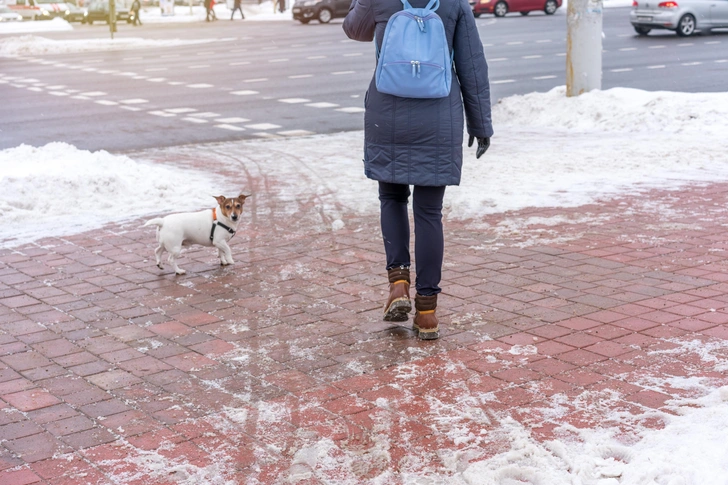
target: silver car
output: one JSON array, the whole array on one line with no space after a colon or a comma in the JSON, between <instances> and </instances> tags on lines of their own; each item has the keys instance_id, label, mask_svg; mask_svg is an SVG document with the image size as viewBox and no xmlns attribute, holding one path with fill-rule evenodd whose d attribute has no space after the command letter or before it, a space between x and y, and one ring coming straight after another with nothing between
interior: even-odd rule
<instances>
[{"instance_id":1,"label":"silver car","mask_svg":"<svg viewBox=\"0 0 728 485\"><path fill-rule=\"evenodd\" d=\"M674 31L680 36L690 36L698 30L705 33L714 28L728 28L728 0L633 0L633 10L630 13L630 21L638 35L647 35L652 29L665 29Z\"/></svg>"}]
</instances>

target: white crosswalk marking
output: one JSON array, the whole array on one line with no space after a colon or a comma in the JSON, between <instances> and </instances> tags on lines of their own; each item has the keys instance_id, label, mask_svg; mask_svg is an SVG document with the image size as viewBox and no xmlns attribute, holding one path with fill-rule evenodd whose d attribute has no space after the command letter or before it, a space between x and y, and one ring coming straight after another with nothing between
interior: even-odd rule
<instances>
[{"instance_id":1,"label":"white crosswalk marking","mask_svg":"<svg viewBox=\"0 0 728 485\"><path fill-rule=\"evenodd\" d=\"M196 112L197 110L193 108L190 108L185 107L181 108L177 108L165 109L165 111L172 113L179 114Z\"/></svg>"},{"instance_id":2,"label":"white crosswalk marking","mask_svg":"<svg viewBox=\"0 0 728 485\"><path fill-rule=\"evenodd\" d=\"M184 117L186 118L181 118L185 121L198 124L203 124L208 122L207 120L198 118L190 117Z\"/></svg>"},{"instance_id":3,"label":"white crosswalk marking","mask_svg":"<svg viewBox=\"0 0 728 485\"><path fill-rule=\"evenodd\" d=\"M282 99L278 99L279 102L293 104L310 102L310 100L309 99L301 98L286 98Z\"/></svg>"},{"instance_id":4,"label":"white crosswalk marking","mask_svg":"<svg viewBox=\"0 0 728 485\"><path fill-rule=\"evenodd\" d=\"M174 117L177 115L176 114L163 111L149 111L148 113L156 116L165 117Z\"/></svg>"},{"instance_id":5,"label":"white crosswalk marking","mask_svg":"<svg viewBox=\"0 0 728 485\"><path fill-rule=\"evenodd\" d=\"M348 107L344 108L340 108L335 110L337 111L347 113L358 113L363 112L366 110L364 108L358 107Z\"/></svg>"},{"instance_id":6,"label":"white crosswalk marking","mask_svg":"<svg viewBox=\"0 0 728 485\"><path fill-rule=\"evenodd\" d=\"M332 108L340 106L337 104L325 102L318 102L316 103L310 103L305 105L307 106L317 108Z\"/></svg>"},{"instance_id":7,"label":"white crosswalk marking","mask_svg":"<svg viewBox=\"0 0 728 485\"><path fill-rule=\"evenodd\" d=\"M239 91L234 91L230 94L243 96L247 95L251 95L260 94L256 91L248 90L243 90Z\"/></svg>"},{"instance_id":8,"label":"white crosswalk marking","mask_svg":"<svg viewBox=\"0 0 728 485\"><path fill-rule=\"evenodd\" d=\"M245 131L245 128L240 127L228 124L222 124L218 125L214 125L215 127L232 131Z\"/></svg>"},{"instance_id":9,"label":"white crosswalk marking","mask_svg":"<svg viewBox=\"0 0 728 485\"><path fill-rule=\"evenodd\" d=\"M114 101L108 100L96 100L95 102L98 104L102 105L111 106L118 105L118 103Z\"/></svg>"},{"instance_id":10,"label":"white crosswalk marking","mask_svg":"<svg viewBox=\"0 0 728 485\"><path fill-rule=\"evenodd\" d=\"M268 130L272 129L281 128L281 126L279 125L268 123L260 123L258 124L246 125L246 129L247 128L255 130Z\"/></svg>"},{"instance_id":11,"label":"white crosswalk marking","mask_svg":"<svg viewBox=\"0 0 728 485\"><path fill-rule=\"evenodd\" d=\"M145 99L138 98L134 98L134 99L121 100L120 103L125 104L141 104L148 103L149 101Z\"/></svg>"},{"instance_id":12,"label":"white crosswalk marking","mask_svg":"<svg viewBox=\"0 0 728 485\"><path fill-rule=\"evenodd\" d=\"M197 83L195 84L189 84L186 86L190 88L201 89L214 87L213 85L204 83Z\"/></svg>"},{"instance_id":13,"label":"white crosswalk marking","mask_svg":"<svg viewBox=\"0 0 728 485\"><path fill-rule=\"evenodd\" d=\"M249 119L237 117L230 117L226 118L219 118L214 121L225 124L236 123L242 123L250 121Z\"/></svg>"}]
</instances>

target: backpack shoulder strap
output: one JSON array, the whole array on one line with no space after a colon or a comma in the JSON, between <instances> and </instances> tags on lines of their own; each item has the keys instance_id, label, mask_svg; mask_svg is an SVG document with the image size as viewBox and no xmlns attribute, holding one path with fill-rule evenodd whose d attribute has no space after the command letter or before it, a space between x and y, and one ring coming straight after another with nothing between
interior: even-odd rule
<instances>
[{"instance_id":1,"label":"backpack shoulder strap","mask_svg":"<svg viewBox=\"0 0 728 485\"><path fill-rule=\"evenodd\" d=\"M430 0L426 7L425 8L426 10L435 11L439 8L440 4L440 0Z\"/></svg>"}]
</instances>

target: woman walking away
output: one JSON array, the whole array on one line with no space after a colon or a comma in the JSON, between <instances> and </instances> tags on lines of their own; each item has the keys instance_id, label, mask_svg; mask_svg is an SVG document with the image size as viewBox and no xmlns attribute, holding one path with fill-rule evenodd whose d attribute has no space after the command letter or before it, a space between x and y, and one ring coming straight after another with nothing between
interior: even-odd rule
<instances>
[{"instance_id":1,"label":"woman walking away","mask_svg":"<svg viewBox=\"0 0 728 485\"><path fill-rule=\"evenodd\" d=\"M446 87L438 94L411 92L414 83L428 77L428 63L410 57L390 64L399 70L392 74L400 83L388 82L379 69L387 69L387 63L378 67L365 98L365 141L364 160L365 176L379 182L380 217L389 283L389 297L384 310L384 321L406 321L411 310L408 199L413 196L416 275L415 314L413 328L421 340L439 338L439 323L435 313L440 286L444 248L442 206L446 186L460 184L462 162L463 124L466 118L470 147L477 138L476 158L480 158L488 148L493 134L488 69L475 21L468 0L430 0L412 0L415 12L407 21L416 22L413 29L391 30L385 40L385 29L391 16L403 9L413 9L407 0L354 0L342 27L350 39L366 42L375 40L380 61L391 56L395 45L407 49L410 39L392 37L419 31L428 36L438 35L430 22L432 10L440 16L448 51L437 75L447 75ZM402 95L392 84L398 84L411 91Z\"/></svg>"},{"instance_id":2,"label":"woman walking away","mask_svg":"<svg viewBox=\"0 0 728 485\"><path fill-rule=\"evenodd\" d=\"M239 10L241 15L242 19L246 19L245 18L241 5L241 0L234 0L234 6L231 15L231 19L230 19L232 22L235 12Z\"/></svg>"}]
</instances>

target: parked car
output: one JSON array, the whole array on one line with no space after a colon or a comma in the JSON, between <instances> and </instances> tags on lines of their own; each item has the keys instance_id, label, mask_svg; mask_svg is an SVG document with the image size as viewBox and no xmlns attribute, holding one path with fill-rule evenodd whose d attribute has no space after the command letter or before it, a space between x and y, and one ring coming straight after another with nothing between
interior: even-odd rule
<instances>
[{"instance_id":1,"label":"parked car","mask_svg":"<svg viewBox=\"0 0 728 485\"><path fill-rule=\"evenodd\" d=\"M102 21L108 23L109 21L109 4L108 0L94 0L88 4L85 16L81 23L93 24L94 21ZM130 8L123 0L115 0L116 21L119 22L126 21L127 23L131 23Z\"/></svg>"},{"instance_id":2,"label":"parked car","mask_svg":"<svg viewBox=\"0 0 728 485\"><path fill-rule=\"evenodd\" d=\"M311 20L316 19L322 24L327 23L334 18L341 18L346 17L351 4L350 0L296 0L292 10L294 20L297 20L304 24L308 24Z\"/></svg>"},{"instance_id":3,"label":"parked car","mask_svg":"<svg viewBox=\"0 0 728 485\"><path fill-rule=\"evenodd\" d=\"M5 6L0 6L0 22L22 21L24 17L18 13Z\"/></svg>"},{"instance_id":4,"label":"parked car","mask_svg":"<svg viewBox=\"0 0 728 485\"><path fill-rule=\"evenodd\" d=\"M86 14L86 10L71 3L66 3L66 9L63 16L64 19L69 22L83 22Z\"/></svg>"},{"instance_id":5,"label":"parked car","mask_svg":"<svg viewBox=\"0 0 728 485\"><path fill-rule=\"evenodd\" d=\"M37 0L16 0L16 4L7 5L8 8L22 16L24 20L50 20L53 18L62 16L61 12L65 12L65 3L52 2L48 0L42 4Z\"/></svg>"},{"instance_id":6,"label":"parked car","mask_svg":"<svg viewBox=\"0 0 728 485\"><path fill-rule=\"evenodd\" d=\"M669 0L665 1L655 0L634 0L632 10L630 14L630 21L638 35L647 35L652 29L665 29L674 31L680 36L692 36L696 31L707 32L714 28L728 28L728 0Z\"/></svg>"},{"instance_id":7,"label":"parked car","mask_svg":"<svg viewBox=\"0 0 728 485\"><path fill-rule=\"evenodd\" d=\"M477 0L473 6L473 13L476 18L485 13L491 13L498 17L502 17L511 12L518 12L525 16L532 11L542 11L549 15L553 15L562 4L562 0Z\"/></svg>"}]
</instances>

